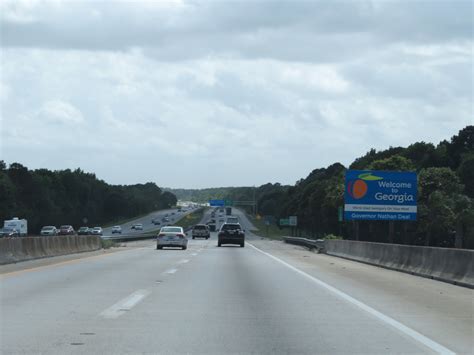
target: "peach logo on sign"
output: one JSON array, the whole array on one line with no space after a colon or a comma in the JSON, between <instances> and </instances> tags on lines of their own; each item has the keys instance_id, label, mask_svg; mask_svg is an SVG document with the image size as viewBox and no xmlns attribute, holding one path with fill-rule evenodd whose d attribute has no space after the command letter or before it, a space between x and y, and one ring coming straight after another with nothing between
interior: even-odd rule
<instances>
[{"instance_id":1,"label":"peach logo on sign","mask_svg":"<svg viewBox=\"0 0 474 355\"><path fill-rule=\"evenodd\" d=\"M348 193L352 198L357 199L361 199L367 194L368 190L368 186L366 181L372 181L381 180L384 178L377 176L371 174L373 173L363 173L358 176L359 179L353 180L354 181L349 181L347 187Z\"/></svg>"}]
</instances>

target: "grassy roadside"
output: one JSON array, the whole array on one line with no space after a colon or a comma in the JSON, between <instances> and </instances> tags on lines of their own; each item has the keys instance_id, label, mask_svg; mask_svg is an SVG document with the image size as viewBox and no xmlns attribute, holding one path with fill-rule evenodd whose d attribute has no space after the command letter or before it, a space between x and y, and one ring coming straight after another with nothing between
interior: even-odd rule
<instances>
[{"instance_id":1,"label":"grassy roadside","mask_svg":"<svg viewBox=\"0 0 474 355\"><path fill-rule=\"evenodd\" d=\"M201 208L187 215L181 219L176 223L174 225L183 227L184 231L185 230L191 226L197 224L201 221L203 217L205 212L205 208Z\"/></svg>"},{"instance_id":2,"label":"grassy roadside","mask_svg":"<svg viewBox=\"0 0 474 355\"><path fill-rule=\"evenodd\" d=\"M265 237L270 239L281 240L285 236L291 235L291 231L289 227L285 227L281 229L277 226L273 224L266 227L264 219L258 219L252 216L246 215L249 219L258 230L259 231L252 231L252 233L261 237Z\"/></svg>"}]
</instances>

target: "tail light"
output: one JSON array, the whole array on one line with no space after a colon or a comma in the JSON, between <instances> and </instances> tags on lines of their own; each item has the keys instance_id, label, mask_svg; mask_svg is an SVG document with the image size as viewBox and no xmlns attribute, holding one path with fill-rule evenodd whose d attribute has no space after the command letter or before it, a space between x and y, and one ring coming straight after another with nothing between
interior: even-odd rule
<instances>
[{"instance_id":1,"label":"tail light","mask_svg":"<svg viewBox=\"0 0 474 355\"><path fill-rule=\"evenodd\" d=\"M158 236L158 238L161 238L165 236L165 234L161 234L161 232Z\"/></svg>"},{"instance_id":2,"label":"tail light","mask_svg":"<svg viewBox=\"0 0 474 355\"><path fill-rule=\"evenodd\" d=\"M185 235L180 233L180 234L175 235L180 238L184 238L185 236Z\"/></svg>"}]
</instances>

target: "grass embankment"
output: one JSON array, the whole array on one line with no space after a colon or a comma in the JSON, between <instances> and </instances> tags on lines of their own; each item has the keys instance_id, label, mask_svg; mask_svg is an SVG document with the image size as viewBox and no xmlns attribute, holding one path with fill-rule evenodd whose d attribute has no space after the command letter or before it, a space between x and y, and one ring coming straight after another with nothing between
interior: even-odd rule
<instances>
[{"instance_id":1,"label":"grass embankment","mask_svg":"<svg viewBox=\"0 0 474 355\"><path fill-rule=\"evenodd\" d=\"M117 247L120 245L116 243L116 242L112 240L104 239L101 238L101 247L104 249L108 249L112 247Z\"/></svg>"},{"instance_id":2,"label":"grass embankment","mask_svg":"<svg viewBox=\"0 0 474 355\"><path fill-rule=\"evenodd\" d=\"M204 215L205 209L201 208L187 215L174 224L174 225L183 227L184 230L194 225L200 223Z\"/></svg>"},{"instance_id":3,"label":"grass embankment","mask_svg":"<svg viewBox=\"0 0 474 355\"><path fill-rule=\"evenodd\" d=\"M249 215L246 215L252 223L259 231L252 231L255 235L272 239L281 240L285 236L291 236L291 231L290 227L284 227L281 229L276 225L273 224L268 226L265 224L265 220L263 218L259 219Z\"/></svg>"}]
</instances>

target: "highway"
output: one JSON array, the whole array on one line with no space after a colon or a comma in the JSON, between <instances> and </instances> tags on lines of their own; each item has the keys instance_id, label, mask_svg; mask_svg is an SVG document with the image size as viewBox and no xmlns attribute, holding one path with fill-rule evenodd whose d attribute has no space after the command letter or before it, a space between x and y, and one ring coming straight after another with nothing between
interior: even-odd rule
<instances>
[{"instance_id":1,"label":"highway","mask_svg":"<svg viewBox=\"0 0 474 355\"><path fill-rule=\"evenodd\" d=\"M229 246L217 247L215 232L209 240L190 240L186 251L176 249L156 250L154 240L127 242L126 246L108 251L8 265L0 266L0 353L5 354L327 354L385 354L474 353L473 290L308 251L303 248L261 238L249 231L253 225L236 209L248 236L246 248Z\"/></svg>"},{"instance_id":2,"label":"highway","mask_svg":"<svg viewBox=\"0 0 474 355\"><path fill-rule=\"evenodd\" d=\"M185 212L177 212L177 209L169 209L157 211L151 213L143 217L138 218L120 225L122 229L122 235L139 235L144 233L153 231L161 228L163 224L162 220L166 215L170 221L166 223L171 225L171 224L176 221L185 216L193 212L195 210L187 207ZM103 228L103 235L105 238L113 236L112 231L112 227ZM135 230L131 229L132 225L140 222L143 226L143 230ZM159 220L161 224L157 225L153 224L152 221L155 218ZM120 234L115 234L116 236Z\"/></svg>"}]
</instances>

